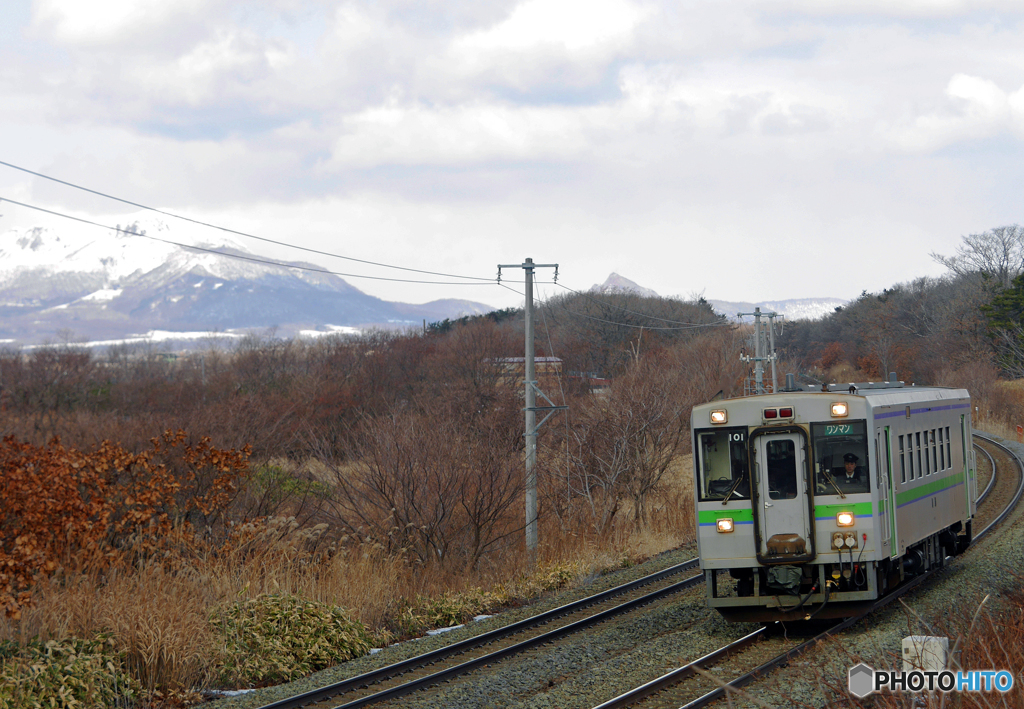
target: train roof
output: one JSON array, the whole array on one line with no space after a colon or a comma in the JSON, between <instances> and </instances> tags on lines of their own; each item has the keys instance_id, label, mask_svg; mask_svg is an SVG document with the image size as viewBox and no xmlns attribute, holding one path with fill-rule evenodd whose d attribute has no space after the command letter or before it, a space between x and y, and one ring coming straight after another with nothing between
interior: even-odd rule
<instances>
[{"instance_id":1,"label":"train roof","mask_svg":"<svg viewBox=\"0 0 1024 709\"><path fill-rule=\"evenodd\" d=\"M894 384L889 382L875 383L868 382L837 385L829 385L827 393L819 386L809 386L780 390L774 394L755 395L708 402L700 406L720 405L725 401L735 402L762 399L775 399L796 396L819 396L828 395L832 397L839 395L864 397L872 407L939 400L969 399L970 395L967 389L932 386L905 386L902 382Z\"/></svg>"}]
</instances>

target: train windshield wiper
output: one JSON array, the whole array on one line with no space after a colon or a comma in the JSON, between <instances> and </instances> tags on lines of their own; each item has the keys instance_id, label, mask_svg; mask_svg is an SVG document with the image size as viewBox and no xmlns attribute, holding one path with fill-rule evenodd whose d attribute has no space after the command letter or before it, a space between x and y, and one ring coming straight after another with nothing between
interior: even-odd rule
<instances>
[{"instance_id":1,"label":"train windshield wiper","mask_svg":"<svg viewBox=\"0 0 1024 709\"><path fill-rule=\"evenodd\" d=\"M827 480L832 486L840 496L843 500L847 497L838 486L835 481L833 477L828 470L824 467L822 467L821 471Z\"/></svg>"},{"instance_id":2,"label":"train windshield wiper","mask_svg":"<svg viewBox=\"0 0 1024 709\"><path fill-rule=\"evenodd\" d=\"M738 487L739 484L745 479L745 475L741 475L733 484L728 491L722 503L724 505L727 503Z\"/></svg>"}]
</instances>

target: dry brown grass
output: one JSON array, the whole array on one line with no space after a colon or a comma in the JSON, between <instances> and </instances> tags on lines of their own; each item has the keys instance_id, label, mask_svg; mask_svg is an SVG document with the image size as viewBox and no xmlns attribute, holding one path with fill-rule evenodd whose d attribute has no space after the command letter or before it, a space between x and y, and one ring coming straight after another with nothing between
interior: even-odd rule
<instances>
[{"instance_id":1,"label":"dry brown grass","mask_svg":"<svg viewBox=\"0 0 1024 709\"><path fill-rule=\"evenodd\" d=\"M103 578L95 574L84 574L68 579L50 581L36 589L36 602L16 621L8 619L0 623L0 638L25 643L34 638L45 640L62 640L73 637L89 638L102 631L113 632L119 650L125 651L127 667L146 689L178 692L204 685L210 677L215 653L215 642L208 624L208 609L213 601L200 578L183 570L173 573L156 566L117 572Z\"/></svg>"},{"instance_id":2,"label":"dry brown grass","mask_svg":"<svg viewBox=\"0 0 1024 709\"><path fill-rule=\"evenodd\" d=\"M388 557L378 545L327 544L324 525L301 529L293 518L274 518L236 530L234 542L216 547L199 542L180 545L157 563L129 562L103 575L82 573L52 580L35 588L34 605L18 620L0 619L0 640L27 641L91 636L100 631L112 632L119 649L125 651L129 668L145 688L181 696L192 689L208 686L214 681L220 644L208 621L220 606L266 594L287 594L344 608L370 628L382 628L394 621L396 614L420 599L475 589L498 589L500 598L536 593L548 587L551 579L532 581L519 540L475 568L458 571L414 564L403 558ZM692 462L688 455L677 460L652 501L648 526L639 529L626 509L619 524L601 538L583 531L562 530L552 518L541 521L540 573L550 575L552 569L581 578L673 548L693 539Z\"/></svg>"}]
</instances>

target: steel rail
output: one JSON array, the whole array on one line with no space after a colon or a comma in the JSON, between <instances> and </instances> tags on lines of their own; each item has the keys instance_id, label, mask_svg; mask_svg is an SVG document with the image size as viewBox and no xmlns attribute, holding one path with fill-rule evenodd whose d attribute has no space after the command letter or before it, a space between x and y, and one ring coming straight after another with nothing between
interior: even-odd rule
<instances>
[{"instance_id":1,"label":"steel rail","mask_svg":"<svg viewBox=\"0 0 1024 709\"><path fill-rule=\"evenodd\" d=\"M372 704L397 698L440 682L449 680L457 676L508 657L546 644L614 617L639 608L659 599L700 584L704 579L704 575L700 574L632 600L570 624L438 672L342 705L338 705L333 709L356 709Z\"/></svg>"},{"instance_id":2,"label":"steel rail","mask_svg":"<svg viewBox=\"0 0 1024 709\"><path fill-rule=\"evenodd\" d=\"M593 709L619 709L630 705L659 692L685 678L692 675L703 666L712 664L739 650L747 647L757 641L767 630L766 625L735 641L698 659L617 697L599 705Z\"/></svg>"},{"instance_id":3,"label":"steel rail","mask_svg":"<svg viewBox=\"0 0 1024 709\"><path fill-rule=\"evenodd\" d=\"M1024 459L1008 447L986 435L975 433L974 435L996 447L1001 449L1011 457L1017 464L1020 476L1019 482L1013 498L1008 504L1001 514L981 531L974 536L974 541L976 541L990 532L993 528L1004 520L1016 507L1024 494Z\"/></svg>"},{"instance_id":4,"label":"steel rail","mask_svg":"<svg viewBox=\"0 0 1024 709\"><path fill-rule=\"evenodd\" d=\"M747 673L684 705L679 709L696 709L703 707L720 698L730 689L740 689L783 664L788 662L827 637L852 627L856 623L918 586L944 567L938 567L909 581L875 602L863 613L847 619L764 663ZM753 643L766 628L761 629L701 658L595 707L595 709L621 709L659 692L693 674L705 664L709 664ZM983 530L973 537L975 542L985 535L1014 510L1024 493L1024 460L1012 450L989 437L975 433L975 436L1003 450L1017 463L1020 481L1014 497L999 516ZM993 481L996 477L994 458L993 461Z\"/></svg>"},{"instance_id":5,"label":"steel rail","mask_svg":"<svg viewBox=\"0 0 1024 709\"><path fill-rule=\"evenodd\" d=\"M326 701L338 695L377 683L536 627L557 619L692 569L698 565L699 560L695 558L621 585L459 642L344 680L264 705L259 709L294 709L315 703ZM697 576L680 583L687 583L704 576ZM645 599L653 594L648 594L635 600ZM620 608L623 603L610 610ZM666 588L675 588L678 584Z\"/></svg>"},{"instance_id":6,"label":"steel rail","mask_svg":"<svg viewBox=\"0 0 1024 709\"><path fill-rule=\"evenodd\" d=\"M974 448L982 452L988 459L991 466L992 474L985 489L977 500L977 504L981 504L988 495L994 486L997 477L995 461L991 454L984 448L975 443Z\"/></svg>"}]
</instances>

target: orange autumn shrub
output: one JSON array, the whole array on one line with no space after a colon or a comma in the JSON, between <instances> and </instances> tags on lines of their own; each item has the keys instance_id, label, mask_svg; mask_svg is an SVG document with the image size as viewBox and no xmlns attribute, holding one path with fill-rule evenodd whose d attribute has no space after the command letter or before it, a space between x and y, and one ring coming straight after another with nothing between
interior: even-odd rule
<instances>
[{"instance_id":1,"label":"orange autumn shrub","mask_svg":"<svg viewBox=\"0 0 1024 709\"><path fill-rule=\"evenodd\" d=\"M18 618L21 607L30 602L33 583L71 564L102 568L110 564L128 542L137 551L155 550L171 531L200 523L208 526L219 522L237 493L239 480L248 472L248 450L217 450L205 436L193 445L184 431L168 432L151 440L151 449L133 454L106 440L91 454L64 448L57 438L41 448L6 436L0 446L0 606L9 617Z\"/></svg>"}]
</instances>

